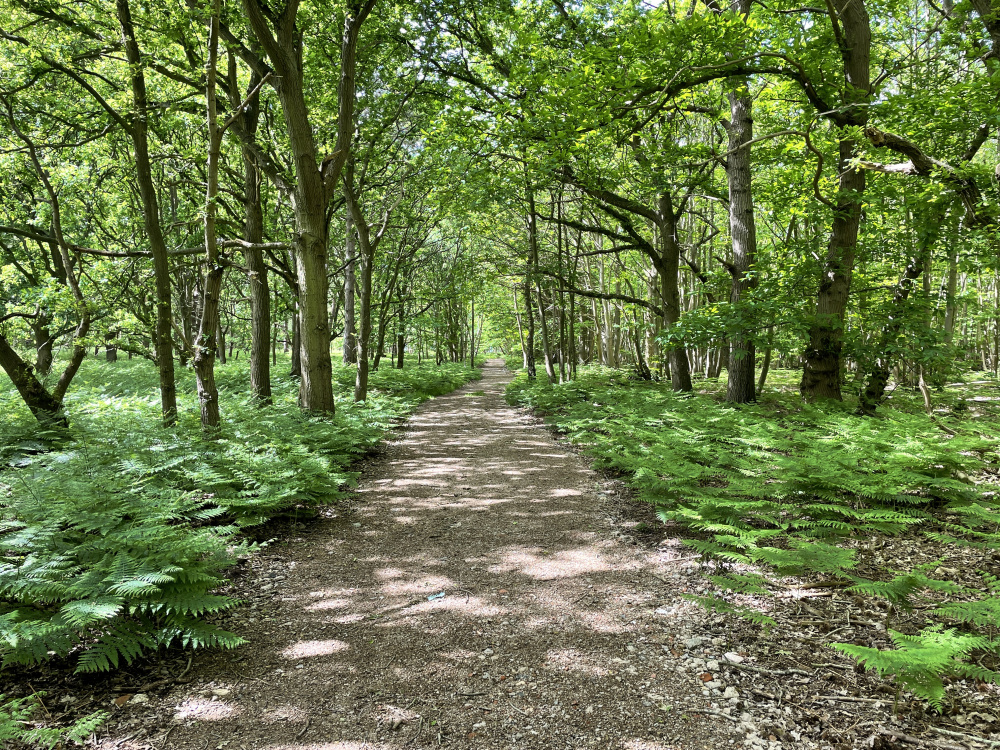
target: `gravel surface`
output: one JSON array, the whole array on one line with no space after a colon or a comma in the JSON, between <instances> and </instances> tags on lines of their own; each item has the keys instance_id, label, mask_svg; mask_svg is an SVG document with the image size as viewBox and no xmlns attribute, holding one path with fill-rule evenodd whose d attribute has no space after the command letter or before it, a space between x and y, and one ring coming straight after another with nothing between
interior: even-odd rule
<instances>
[{"instance_id":1,"label":"gravel surface","mask_svg":"<svg viewBox=\"0 0 1000 750\"><path fill-rule=\"evenodd\" d=\"M532 416L503 402L503 388L510 378L497 361L489 363L481 380L422 406L399 439L366 467L351 510L312 526L290 544L271 548L234 587L249 603L224 624L249 636L249 643L235 652L197 655L184 684L133 694L116 712L111 735L99 743L105 747L356 749L448 746L456 748L715 748L743 740L754 718L730 706L722 679L703 680L703 665L685 658L722 645L665 627L662 576L688 552L643 548L618 537L602 508L601 481L579 456L552 438ZM707 615L680 600L667 605L689 613L684 630ZM697 714L723 701L733 718Z\"/></svg>"},{"instance_id":2,"label":"gravel surface","mask_svg":"<svg viewBox=\"0 0 1000 750\"><path fill-rule=\"evenodd\" d=\"M943 716L931 712L825 645L830 635L872 645L885 642L884 612L822 583L789 581L789 596L759 603L777 622L770 632L738 617L707 612L682 596L714 591L704 574L715 569L683 545L684 530L656 520L651 506L632 502L624 484L593 472L571 446L554 438L536 417L504 403L503 390L511 375L491 361L482 380L424 405L380 454L366 462L354 500L329 508L317 522L275 524L265 530L277 540L234 571L229 593L245 601L219 623L249 638L235 651L170 652L109 675L72 675L58 662L21 676L30 689L46 690L51 722L61 723L99 708L111 712L111 720L89 744L102 750L383 750L420 747L655 750L716 748L969 749L1000 747L1000 703L996 687L962 682L949 686L951 704ZM872 539L872 552L898 561L925 553L923 545ZM974 571L983 559L953 562Z\"/></svg>"}]
</instances>

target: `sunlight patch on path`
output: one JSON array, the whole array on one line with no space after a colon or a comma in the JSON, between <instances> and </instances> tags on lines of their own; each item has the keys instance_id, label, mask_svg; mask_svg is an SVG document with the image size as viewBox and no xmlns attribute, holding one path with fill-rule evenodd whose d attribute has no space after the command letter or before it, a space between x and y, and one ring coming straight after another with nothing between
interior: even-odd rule
<instances>
[{"instance_id":1,"label":"sunlight patch on path","mask_svg":"<svg viewBox=\"0 0 1000 750\"><path fill-rule=\"evenodd\" d=\"M484 372L483 397L469 398L461 392L425 403L381 458L368 465L352 502L300 548L277 549L273 554L292 570L246 648L253 653L233 686L233 703L193 697L182 705L184 726L175 730L169 750L214 748L239 736L246 750L410 750L442 746L458 750L538 750L565 749L664 750L680 747L652 734L671 731L680 714L667 715L647 700L650 693L669 695L678 682L659 641L663 627L649 583L654 556L609 537L599 516L594 473L562 444L548 437L533 418L503 403L502 393L509 376L494 365Z\"/></svg>"}]
</instances>

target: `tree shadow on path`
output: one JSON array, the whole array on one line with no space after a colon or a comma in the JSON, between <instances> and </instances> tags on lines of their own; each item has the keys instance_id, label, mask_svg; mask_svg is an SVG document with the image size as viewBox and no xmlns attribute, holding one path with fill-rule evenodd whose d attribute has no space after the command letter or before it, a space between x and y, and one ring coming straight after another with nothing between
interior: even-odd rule
<instances>
[{"instance_id":1,"label":"tree shadow on path","mask_svg":"<svg viewBox=\"0 0 1000 750\"><path fill-rule=\"evenodd\" d=\"M481 381L425 404L410 420L404 436L366 470L357 492L356 513L328 523L290 550L289 577L280 591L280 606L252 625L238 665L224 654L196 666L194 682L164 698L162 709L173 711L173 727L158 747L293 750L384 750L412 747L495 748L620 748L630 750L715 747L730 743L719 725L685 713L682 706L706 705L699 686L673 670L679 654L664 620L653 611L663 602L662 584L650 575L682 553L669 550L654 553L614 540L599 510L595 475L580 457L550 437L533 417L503 402L503 390L510 377L497 362L490 362Z\"/></svg>"}]
</instances>

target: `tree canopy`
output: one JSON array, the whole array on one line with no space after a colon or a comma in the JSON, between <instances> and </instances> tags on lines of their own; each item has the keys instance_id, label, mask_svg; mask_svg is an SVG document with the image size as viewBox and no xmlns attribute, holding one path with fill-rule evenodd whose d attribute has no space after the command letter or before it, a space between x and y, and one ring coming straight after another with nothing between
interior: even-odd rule
<instances>
[{"instance_id":1,"label":"tree canopy","mask_svg":"<svg viewBox=\"0 0 1000 750\"><path fill-rule=\"evenodd\" d=\"M920 442L957 437L934 409L949 382L1000 375L1000 0L828 0L813 7L794 0L419 0L190 0L186 3L0 0L0 352L6 421L64 439L88 410L71 408L74 388L93 396L90 363L120 396L112 365L126 357L147 363L156 380L140 381L158 405L134 442L158 443L198 416L197 445L216 446L197 478L150 470L142 482L168 474L183 488L179 509L142 515L161 530L232 513L235 528L317 495L312 451L331 450L345 462L406 409L403 393L418 399L470 378L478 355L497 354L526 375L513 394L524 404L561 409L567 431L595 427L580 410L603 409L606 383L585 366L616 368L612 385L667 390L685 395L725 381L711 407L723 424L763 425L769 417L751 404L782 387L808 418L808 439L747 444L822 467L807 443L846 419L865 435L847 443L855 453L887 445L869 434L892 407L894 392L921 393ZM245 476L219 480L225 501L185 494L229 471L227 456L266 453L267 441L295 431L306 487L270 495ZM644 450L696 464L703 448L646 434L640 404L628 429L608 428L615 465L638 433ZM872 530L910 493L957 502L966 490L922 476L919 483L878 494ZM743 548L740 527L712 548L754 565L785 560L783 547ZM226 543L214 537L197 562L214 579ZM247 378L217 375L217 364L244 356ZM868 485L847 482L822 491L867 498ZM191 625L193 643L234 643ZM846 526L856 516L839 512L808 523ZM163 622L160 633L187 624L206 607ZM119 609L85 611L80 629ZM232 498L268 496L252 513ZM44 527L44 502L21 514ZM921 457L951 468L940 445ZM705 489L702 468L691 468L691 492ZM745 490L734 514L761 499ZM338 418L356 433L338 443ZM271 433L246 437L258 418ZM734 458L731 474L751 471Z\"/></svg>"}]
</instances>

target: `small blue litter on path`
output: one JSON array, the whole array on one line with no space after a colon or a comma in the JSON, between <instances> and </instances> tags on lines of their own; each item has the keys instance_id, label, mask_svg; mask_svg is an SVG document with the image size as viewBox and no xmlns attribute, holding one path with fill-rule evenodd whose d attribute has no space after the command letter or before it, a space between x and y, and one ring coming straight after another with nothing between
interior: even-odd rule
<instances>
[{"instance_id":1,"label":"small blue litter on path","mask_svg":"<svg viewBox=\"0 0 1000 750\"><path fill-rule=\"evenodd\" d=\"M431 601L442 598L447 594L443 591L436 594L432 595L428 597L428 601Z\"/></svg>"}]
</instances>

